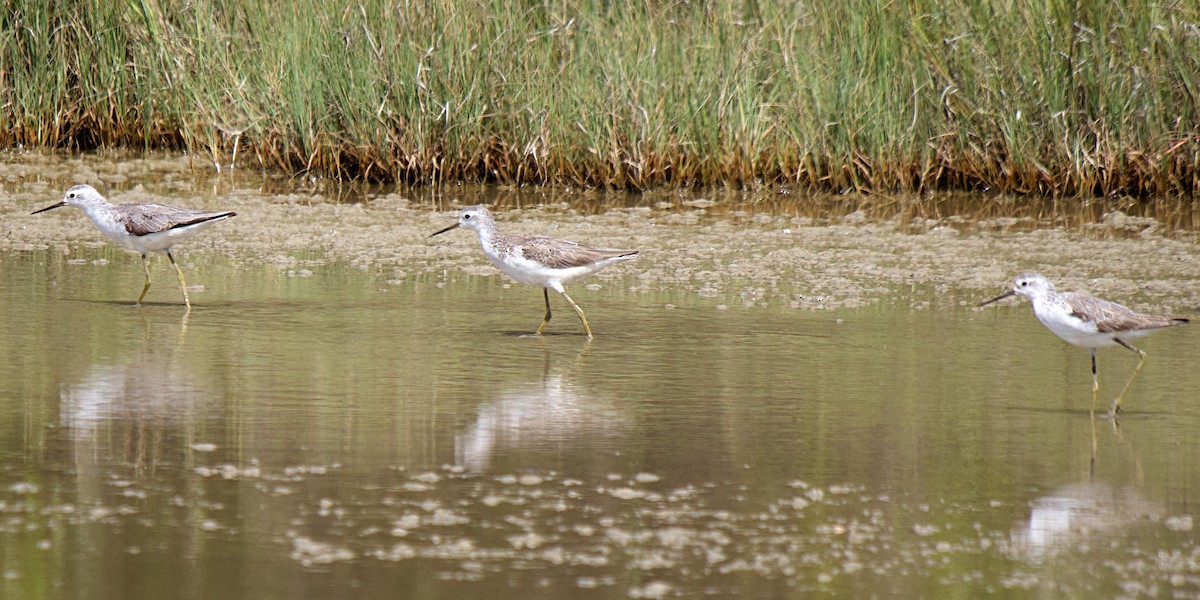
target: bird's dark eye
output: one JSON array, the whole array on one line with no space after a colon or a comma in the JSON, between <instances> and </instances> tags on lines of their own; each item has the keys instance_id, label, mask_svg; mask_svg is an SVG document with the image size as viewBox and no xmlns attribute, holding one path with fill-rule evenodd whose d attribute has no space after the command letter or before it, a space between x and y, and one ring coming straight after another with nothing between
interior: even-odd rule
<instances>
[{"instance_id":1,"label":"bird's dark eye","mask_svg":"<svg viewBox=\"0 0 1200 600\"><path fill-rule=\"evenodd\" d=\"M68 194L69 198L75 198L77 194L73 193Z\"/></svg>"},{"instance_id":2,"label":"bird's dark eye","mask_svg":"<svg viewBox=\"0 0 1200 600\"><path fill-rule=\"evenodd\" d=\"M471 217L471 215L469 214L465 214L464 216L463 214L463 219L470 219Z\"/></svg>"},{"instance_id":3,"label":"bird's dark eye","mask_svg":"<svg viewBox=\"0 0 1200 600\"><path fill-rule=\"evenodd\" d=\"M1021 287L1026 287L1028 284L1028 282L1022 281L1020 284Z\"/></svg>"}]
</instances>

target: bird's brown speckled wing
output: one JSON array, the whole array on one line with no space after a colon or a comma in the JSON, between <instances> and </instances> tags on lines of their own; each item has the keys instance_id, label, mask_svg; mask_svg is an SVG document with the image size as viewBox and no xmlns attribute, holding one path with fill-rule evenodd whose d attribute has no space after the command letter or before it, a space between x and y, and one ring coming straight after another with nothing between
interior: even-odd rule
<instances>
[{"instance_id":1,"label":"bird's brown speckled wing","mask_svg":"<svg viewBox=\"0 0 1200 600\"><path fill-rule=\"evenodd\" d=\"M123 204L116 207L120 212L120 219L128 233L134 236L142 236L228 216L233 216L237 214L229 211L221 212L204 212L158 204L147 203L145 204Z\"/></svg>"},{"instance_id":2,"label":"bird's brown speckled wing","mask_svg":"<svg viewBox=\"0 0 1200 600\"><path fill-rule=\"evenodd\" d=\"M606 259L635 255L638 251L632 250L593 249L581 246L573 242L559 239L543 237L530 237L511 240L513 247L519 248L525 258L536 261L552 268L562 269L575 267L588 266Z\"/></svg>"},{"instance_id":3,"label":"bird's brown speckled wing","mask_svg":"<svg viewBox=\"0 0 1200 600\"><path fill-rule=\"evenodd\" d=\"M1100 333L1118 333L1124 331L1162 328L1186 322L1186 320L1160 316L1148 315L1134 311L1120 304L1096 298L1081 292L1068 292L1060 295L1072 310L1074 315L1087 322L1094 323Z\"/></svg>"}]
</instances>

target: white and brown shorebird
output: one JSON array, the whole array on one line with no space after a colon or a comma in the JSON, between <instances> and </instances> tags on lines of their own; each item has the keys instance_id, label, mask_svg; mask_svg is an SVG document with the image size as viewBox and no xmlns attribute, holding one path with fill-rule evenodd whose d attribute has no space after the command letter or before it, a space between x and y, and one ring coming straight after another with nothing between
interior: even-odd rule
<instances>
[{"instance_id":1,"label":"white and brown shorebird","mask_svg":"<svg viewBox=\"0 0 1200 600\"><path fill-rule=\"evenodd\" d=\"M1015 278L1013 288L996 297L981 303L981 307L1017 294L1029 297L1038 320L1060 338L1071 344L1089 349L1091 357L1093 381L1093 414L1099 387L1098 383L1095 351L1098 347L1119 345L1138 354L1141 359L1123 389L1110 406L1109 415L1115 417L1120 410L1121 401L1140 371L1146 359L1145 352L1131 345L1130 341L1164 328L1188 323L1189 319L1142 314L1116 303L1093 297L1083 292L1057 292L1051 282L1038 273L1026 272Z\"/></svg>"},{"instance_id":2,"label":"white and brown shorebird","mask_svg":"<svg viewBox=\"0 0 1200 600\"><path fill-rule=\"evenodd\" d=\"M430 237L436 236L462 226L472 229L477 233L484 253L493 264L516 281L543 288L546 310L543 321L535 333L540 335L552 317L547 290L552 289L562 295L577 313L589 341L593 336L583 311L565 291L565 286L615 263L633 258L639 250L596 249L584 247L570 241L552 238L500 234L489 210L480 204L462 210L456 223L434 233Z\"/></svg>"},{"instance_id":3,"label":"white and brown shorebird","mask_svg":"<svg viewBox=\"0 0 1200 600\"><path fill-rule=\"evenodd\" d=\"M140 254L146 282L135 304L140 305L151 284L147 257L148 253L165 252L177 272L186 307L191 310L184 275L172 255L171 248L176 244L190 238L214 223L237 215L233 211L204 212L153 203L130 203L113 205L91 186L80 184L72 187L66 192L62 201L30 213L36 214L64 206L73 206L82 210L104 234L125 248Z\"/></svg>"}]
</instances>

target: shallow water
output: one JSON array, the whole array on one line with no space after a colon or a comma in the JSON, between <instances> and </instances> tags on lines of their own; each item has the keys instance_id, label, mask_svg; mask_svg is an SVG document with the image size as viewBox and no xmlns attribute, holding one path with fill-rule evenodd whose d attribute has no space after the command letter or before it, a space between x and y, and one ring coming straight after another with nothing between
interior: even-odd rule
<instances>
[{"instance_id":1,"label":"shallow water","mask_svg":"<svg viewBox=\"0 0 1200 600\"><path fill-rule=\"evenodd\" d=\"M453 270L387 276L335 262L277 269L197 252L183 258L196 309L185 315L168 264L156 258L148 306L130 307L142 280L136 256L103 246L0 253L0 432L0 595L7 598L366 597L783 597L811 591L855 597L1002 596L1194 596L1200 593L1200 553L1193 524L1200 487L1200 380L1187 327L1143 340L1150 359L1129 396L1119 427L1091 419L1088 352L1057 341L1017 302L981 311L967 308L981 298L917 285L866 307L810 311L676 290L647 290L631 275L571 289L598 337L588 344L570 308L557 298L547 336L530 337L543 312L539 291ZM1136 361L1126 350L1100 351L1102 402L1120 388Z\"/></svg>"}]
</instances>

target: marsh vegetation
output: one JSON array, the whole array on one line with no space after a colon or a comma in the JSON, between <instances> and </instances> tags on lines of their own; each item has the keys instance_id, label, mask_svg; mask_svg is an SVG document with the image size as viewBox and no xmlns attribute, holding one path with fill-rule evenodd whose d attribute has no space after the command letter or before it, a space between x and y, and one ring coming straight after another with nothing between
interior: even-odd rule
<instances>
[{"instance_id":1,"label":"marsh vegetation","mask_svg":"<svg viewBox=\"0 0 1200 600\"><path fill-rule=\"evenodd\" d=\"M935 1L806 3L765 2L443 1L405 2L367 1L341 7L322 2L48 3L11 0L0 14L0 144L79 149L119 146L182 149L222 166L234 162L320 176L417 183L460 181L561 184L634 189L681 186L778 186L835 191L967 189L1046 195L1194 193L1200 164L1197 108L1200 62L1200 9L1194 3L1151 1L1083 3L1072 0L943 3Z\"/></svg>"}]
</instances>

